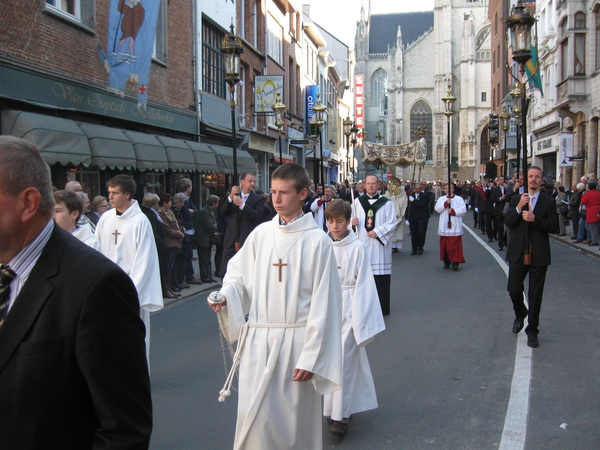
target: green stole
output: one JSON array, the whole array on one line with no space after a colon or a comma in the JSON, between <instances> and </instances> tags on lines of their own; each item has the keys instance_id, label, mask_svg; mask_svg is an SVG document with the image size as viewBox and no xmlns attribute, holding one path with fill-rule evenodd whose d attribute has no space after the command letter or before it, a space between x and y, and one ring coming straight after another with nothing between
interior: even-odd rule
<instances>
[{"instance_id":1,"label":"green stole","mask_svg":"<svg viewBox=\"0 0 600 450\"><path fill-rule=\"evenodd\" d=\"M370 204L368 195L363 193L358 199L365 212L365 228L367 232L372 231L375 227L376 214L379 208L380 208L385 204L391 200L381 195L378 200L372 204Z\"/></svg>"}]
</instances>

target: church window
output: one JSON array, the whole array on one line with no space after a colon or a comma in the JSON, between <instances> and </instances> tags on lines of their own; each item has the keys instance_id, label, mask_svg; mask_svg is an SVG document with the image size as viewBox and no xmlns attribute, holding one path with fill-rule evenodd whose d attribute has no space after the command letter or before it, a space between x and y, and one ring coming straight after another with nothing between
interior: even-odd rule
<instances>
[{"instance_id":1,"label":"church window","mask_svg":"<svg viewBox=\"0 0 600 450\"><path fill-rule=\"evenodd\" d=\"M385 108L387 101L387 75L386 71L382 69L377 69L373 74L371 78L371 93L370 106L378 106L382 108Z\"/></svg>"},{"instance_id":2,"label":"church window","mask_svg":"<svg viewBox=\"0 0 600 450\"><path fill-rule=\"evenodd\" d=\"M586 37L585 34L575 34L575 41L574 64L574 75L585 75L585 41Z\"/></svg>"},{"instance_id":3,"label":"church window","mask_svg":"<svg viewBox=\"0 0 600 450\"><path fill-rule=\"evenodd\" d=\"M577 12L575 15L575 29L584 29L586 28L585 19L586 21L585 13L581 12Z\"/></svg>"},{"instance_id":4,"label":"church window","mask_svg":"<svg viewBox=\"0 0 600 450\"><path fill-rule=\"evenodd\" d=\"M432 114L430 106L424 100L419 100L412 106L410 114L410 125L411 141L415 139L415 133L420 126L423 130L425 126L429 132L424 136L427 144L427 160L432 160Z\"/></svg>"}]
</instances>

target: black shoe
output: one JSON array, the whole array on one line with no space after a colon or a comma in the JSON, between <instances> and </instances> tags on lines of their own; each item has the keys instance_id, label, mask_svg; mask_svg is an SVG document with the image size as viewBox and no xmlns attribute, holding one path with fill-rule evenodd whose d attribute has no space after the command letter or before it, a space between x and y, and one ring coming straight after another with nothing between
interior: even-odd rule
<instances>
[{"instance_id":1,"label":"black shoe","mask_svg":"<svg viewBox=\"0 0 600 450\"><path fill-rule=\"evenodd\" d=\"M499 251L502 251L504 248L501 244L498 248Z\"/></svg>"},{"instance_id":2,"label":"black shoe","mask_svg":"<svg viewBox=\"0 0 600 450\"><path fill-rule=\"evenodd\" d=\"M539 344L538 337L535 335L528 335L527 338L527 345L530 347L534 348L539 346Z\"/></svg>"},{"instance_id":3,"label":"black shoe","mask_svg":"<svg viewBox=\"0 0 600 450\"><path fill-rule=\"evenodd\" d=\"M347 424L343 422L339 421L334 421L330 429L330 434L334 436L339 437L341 438L345 436L347 432Z\"/></svg>"},{"instance_id":4,"label":"black shoe","mask_svg":"<svg viewBox=\"0 0 600 450\"><path fill-rule=\"evenodd\" d=\"M520 332L523 329L524 325L524 318L515 318L513 325L512 332L516 334Z\"/></svg>"},{"instance_id":5,"label":"black shoe","mask_svg":"<svg viewBox=\"0 0 600 450\"><path fill-rule=\"evenodd\" d=\"M203 282L197 279L193 279L189 280L186 280L188 284L192 284L201 285L203 284Z\"/></svg>"},{"instance_id":6,"label":"black shoe","mask_svg":"<svg viewBox=\"0 0 600 450\"><path fill-rule=\"evenodd\" d=\"M417 255L417 252L413 252L415 251L411 252L411 255Z\"/></svg>"},{"instance_id":7,"label":"black shoe","mask_svg":"<svg viewBox=\"0 0 600 450\"><path fill-rule=\"evenodd\" d=\"M398 253L398 248L393 248L392 251L394 253Z\"/></svg>"},{"instance_id":8,"label":"black shoe","mask_svg":"<svg viewBox=\"0 0 600 450\"><path fill-rule=\"evenodd\" d=\"M489 244L490 243L493 242L493 239L488 239Z\"/></svg>"},{"instance_id":9,"label":"black shoe","mask_svg":"<svg viewBox=\"0 0 600 450\"><path fill-rule=\"evenodd\" d=\"M176 293L181 292L182 289L178 286L172 284L170 287L170 290Z\"/></svg>"},{"instance_id":10,"label":"black shoe","mask_svg":"<svg viewBox=\"0 0 600 450\"><path fill-rule=\"evenodd\" d=\"M443 266L444 269L449 269L450 268L450 264L444 264L444 268Z\"/></svg>"},{"instance_id":11,"label":"black shoe","mask_svg":"<svg viewBox=\"0 0 600 450\"><path fill-rule=\"evenodd\" d=\"M577 238L577 236L571 236L570 239L576 240Z\"/></svg>"},{"instance_id":12,"label":"black shoe","mask_svg":"<svg viewBox=\"0 0 600 450\"><path fill-rule=\"evenodd\" d=\"M423 249L419 249L417 252L418 255L423 255Z\"/></svg>"},{"instance_id":13,"label":"black shoe","mask_svg":"<svg viewBox=\"0 0 600 450\"><path fill-rule=\"evenodd\" d=\"M452 267L454 271L457 271L458 269L459 263L454 262L453 264L452 262Z\"/></svg>"}]
</instances>

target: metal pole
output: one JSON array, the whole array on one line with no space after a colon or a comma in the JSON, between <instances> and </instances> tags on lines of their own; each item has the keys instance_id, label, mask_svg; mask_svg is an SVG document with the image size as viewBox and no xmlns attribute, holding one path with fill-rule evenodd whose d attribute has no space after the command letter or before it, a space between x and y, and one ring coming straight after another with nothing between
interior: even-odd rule
<instances>
[{"instance_id":1,"label":"metal pole","mask_svg":"<svg viewBox=\"0 0 600 450\"><path fill-rule=\"evenodd\" d=\"M448 221L447 227L452 228L451 218L450 213L450 200L451 192L450 194L451 178L451 150L450 119L450 114L447 117L447 125L448 147L448 171L447 169L448 177L447 196L449 204Z\"/></svg>"},{"instance_id":2,"label":"metal pole","mask_svg":"<svg viewBox=\"0 0 600 450\"><path fill-rule=\"evenodd\" d=\"M283 165L282 149L281 136L281 129L278 129L278 136L280 155L280 166Z\"/></svg>"},{"instance_id":3,"label":"metal pole","mask_svg":"<svg viewBox=\"0 0 600 450\"><path fill-rule=\"evenodd\" d=\"M325 180L324 173L323 155L322 134L322 126L318 124L319 128L319 133L320 139L319 137L320 145L320 181L323 186L323 193L324 191L324 185L325 183L324 178Z\"/></svg>"},{"instance_id":4,"label":"metal pole","mask_svg":"<svg viewBox=\"0 0 600 450\"><path fill-rule=\"evenodd\" d=\"M231 109L232 136L233 165L233 171L234 169L233 178L233 185L239 182L238 181L237 159L236 138L235 115L235 85L230 85L231 99L230 103Z\"/></svg>"}]
</instances>

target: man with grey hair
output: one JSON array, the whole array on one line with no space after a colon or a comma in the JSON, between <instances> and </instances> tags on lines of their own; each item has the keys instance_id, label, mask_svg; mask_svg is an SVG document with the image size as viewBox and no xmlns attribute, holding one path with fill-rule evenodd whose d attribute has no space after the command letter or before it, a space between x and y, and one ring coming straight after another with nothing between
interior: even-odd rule
<instances>
[{"instance_id":1,"label":"man with grey hair","mask_svg":"<svg viewBox=\"0 0 600 450\"><path fill-rule=\"evenodd\" d=\"M323 195L321 197L314 200L310 208L316 223L318 227L322 229L323 231L328 232L327 221L325 215L325 209L328 204L332 199L335 191L334 187L330 185L324 185Z\"/></svg>"},{"instance_id":2,"label":"man with grey hair","mask_svg":"<svg viewBox=\"0 0 600 450\"><path fill-rule=\"evenodd\" d=\"M81 185L78 181L68 181L65 186L65 190L76 192L81 192L84 190L83 189Z\"/></svg>"},{"instance_id":3,"label":"man with grey hair","mask_svg":"<svg viewBox=\"0 0 600 450\"><path fill-rule=\"evenodd\" d=\"M207 283L214 283L217 281L212 278L211 261L211 252L213 243L217 240L221 239L220 233L218 232L216 216L215 214L219 204L219 197L215 195L210 195L204 207L199 211L195 225L195 232L194 236L198 254L201 281Z\"/></svg>"},{"instance_id":4,"label":"man with grey hair","mask_svg":"<svg viewBox=\"0 0 600 450\"><path fill-rule=\"evenodd\" d=\"M94 233L96 228L96 224L86 215L89 210L90 204L89 198L87 193L83 191L75 191L76 194L82 206L82 212L78 220L78 225L88 224Z\"/></svg>"},{"instance_id":5,"label":"man with grey hair","mask_svg":"<svg viewBox=\"0 0 600 450\"><path fill-rule=\"evenodd\" d=\"M139 304L135 287L127 275L115 264L56 225L52 219L54 204L49 168L37 147L26 141L10 136L0 136L0 298L0 407L3 411L0 425L1 447L28 450L51 448L66 450L95 449L148 449L152 426L150 386L144 346L144 327L139 315Z\"/></svg>"}]
</instances>

